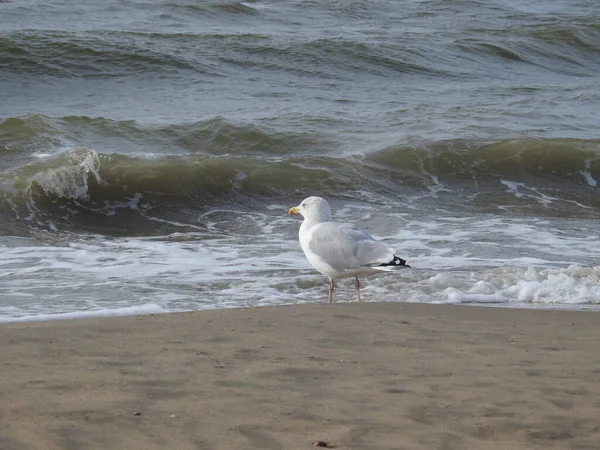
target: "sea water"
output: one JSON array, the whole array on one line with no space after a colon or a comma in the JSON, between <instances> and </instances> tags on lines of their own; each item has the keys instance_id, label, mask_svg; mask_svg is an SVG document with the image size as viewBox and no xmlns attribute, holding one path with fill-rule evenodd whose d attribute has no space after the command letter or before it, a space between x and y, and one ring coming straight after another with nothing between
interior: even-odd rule
<instances>
[{"instance_id":1,"label":"sea water","mask_svg":"<svg viewBox=\"0 0 600 450\"><path fill-rule=\"evenodd\" d=\"M326 301L326 279L308 265L296 239L300 221L286 212L310 194L327 198L337 220L353 222L394 248L414 269L363 280L363 300L593 309L600 304L598 249L600 146L598 131L600 95L600 11L594 1L391 2L187 1L56 2L0 1L0 321L64 318L319 302ZM354 301L353 283L341 281L336 292L336 301Z\"/></svg>"}]
</instances>

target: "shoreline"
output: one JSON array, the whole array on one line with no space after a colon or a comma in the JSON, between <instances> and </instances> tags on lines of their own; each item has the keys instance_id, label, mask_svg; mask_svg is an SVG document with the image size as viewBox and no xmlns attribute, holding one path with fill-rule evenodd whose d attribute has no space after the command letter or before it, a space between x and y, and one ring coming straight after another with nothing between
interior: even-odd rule
<instances>
[{"instance_id":1,"label":"shoreline","mask_svg":"<svg viewBox=\"0 0 600 450\"><path fill-rule=\"evenodd\" d=\"M0 327L0 340L4 355L0 380L0 447L13 450L81 448L100 449L250 449L310 449L317 440L339 448L400 449L469 449L596 448L600 442L600 385L597 381L600 374L600 315L587 311L507 308L480 306L397 303L390 302L286 305L119 317L3 323Z\"/></svg>"},{"instance_id":2,"label":"shoreline","mask_svg":"<svg viewBox=\"0 0 600 450\"><path fill-rule=\"evenodd\" d=\"M171 311L162 309L158 304L146 304L135 307L126 307L114 309L78 311L50 314L44 314L6 318L0 316L0 327L6 324L82 320L97 319L97 320L123 317L152 316L166 314L176 314L199 313L208 311L265 308L313 305L318 305L325 302L316 303L284 303L277 305L238 306L219 308L211 308L191 310L179 310ZM544 303L502 303L498 302L466 303L436 303L394 302L365 301L362 303L395 303L412 305L416 304L427 305L435 305L465 307L475 307L505 309L528 310L559 311L595 312L600 312L600 304L566 304ZM341 301L333 303L342 304L351 304L355 301Z\"/></svg>"}]
</instances>

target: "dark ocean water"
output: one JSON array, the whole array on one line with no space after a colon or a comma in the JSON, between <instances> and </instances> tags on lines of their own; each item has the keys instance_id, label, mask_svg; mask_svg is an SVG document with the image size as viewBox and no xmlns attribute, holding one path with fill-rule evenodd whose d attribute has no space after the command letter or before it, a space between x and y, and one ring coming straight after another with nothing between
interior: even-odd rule
<instances>
[{"instance_id":1,"label":"dark ocean water","mask_svg":"<svg viewBox=\"0 0 600 450\"><path fill-rule=\"evenodd\" d=\"M0 8L0 321L62 313L109 314L319 301L325 296L324 278L309 268L296 242L299 223L284 213L309 194L328 198L340 220L351 220L392 245L417 269L400 277L381 277L368 282L364 298L372 300L581 306L600 303L598 244L600 150L600 6L594 1L290 1L2 1Z\"/></svg>"}]
</instances>

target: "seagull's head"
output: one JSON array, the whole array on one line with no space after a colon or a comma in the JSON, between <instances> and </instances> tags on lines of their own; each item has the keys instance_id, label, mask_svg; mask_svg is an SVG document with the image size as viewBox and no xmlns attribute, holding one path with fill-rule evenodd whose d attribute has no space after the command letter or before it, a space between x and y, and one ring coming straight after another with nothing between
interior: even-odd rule
<instances>
[{"instance_id":1,"label":"seagull's head","mask_svg":"<svg viewBox=\"0 0 600 450\"><path fill-rule=\"evenodd\" d=\"M297 215L298 213L308 220L327 221L331 220L331 210L327 201L320 197L312 196L305 199L298 206L290 208L289 214Z\"/></svg>"}]
</instances>

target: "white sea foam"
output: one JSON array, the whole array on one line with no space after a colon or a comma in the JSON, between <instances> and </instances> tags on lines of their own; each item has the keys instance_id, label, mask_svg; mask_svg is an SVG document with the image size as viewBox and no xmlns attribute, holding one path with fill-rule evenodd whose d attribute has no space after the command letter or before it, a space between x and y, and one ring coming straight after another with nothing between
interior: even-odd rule
<instances>
[{"instance_id":1,"label":"white sea foam","mask_svg":"<svg viewBox=\"0 0 600 450\"><path fill-rule=\"evenodd\" d=\"M392 290L408 302L463 303L483 304L492 303L527 305L543 304L578 305L600 305L600 266L588 267L573 265L565 268L556 268L538 269L532 266L526 267L506 266L506 267L465 272L455 271L435 274L430 276L418 277L410 283L403 283L398 280L389 283L379 280L374 283L373 290L381 295Z\"/></svg>"},{"instance_id":2,"label":"white sea foam","mask_svg":"<svg viewBox=\"0 0 600 450\"><path fill-rule=\"evenodd\" d=\"M61 154L60 165L35 174L33 179L44 191L48 195L68 199L86 199L89 197L88 186L88 176L92 175L98 184L103 182L99 174L100 160L98 155L94 150L83 148L78 148L65 152Z\"/></svg>"},{"instance_id":3,"label":"white sea foam","mask_svg":"<svg viewBox=\"0 0 600 450\"><path fill-rule=\"evenodd\" d=\"M141 306L133 307L127 307L111 309L93 310L81 311L62 313L45 313L33 315L27 315L19 316L20 312L18 308L0 308L0 314L10 312L10 315L4 316L0 315L0 323L17 322L68 320L107 317L115 317L137 315L145 315L158 314L167 312L161 307L155 304L150 303Z\"/></svg>"},{"instance_id":4,"label":"white sea foam","mask_svg":"<svg viewBox=\"0 0 600 450\"><path fill-rule=\"evenodd\" d=\"M157 237L108 239L102 236L79 237L75 240L43 244L35 240L0 237L0 319L5 321L52 317L70 318L127 313L140 314L148 307L154 312L186 311L204 309L317 302L326 300L326 279L309 266L297 242L298 221L276 208L267 214L217 212L203 216L201 220L208 230ZM507 305L555 305L576 308L585 305L600 305L600 270L595 249L599 236L594 221L522 219L492 216L423 218L412 221L391 211L388 216L377 215L369 207L352 211L359 225L396 247L398 255L408 260L414 269L364 280L364 300ZM338 282L337 301L354 301L352 280ZM395 227L395 234L385 234L388 227Z\"/></svg>"},{"instance_id":5,"label":"white sea foam","mask_svg":"<svg viewBox=\"0 0 600 450\"><path fill-rule=\"evenodd\" d=\"M590 171L591 169L591 162L593 162L589 159L585 159L585 170L580 170L579 172L585 179L589 186L595 187L597 186L597 182L593 177Z\"/></svg>"}]
</instances>

